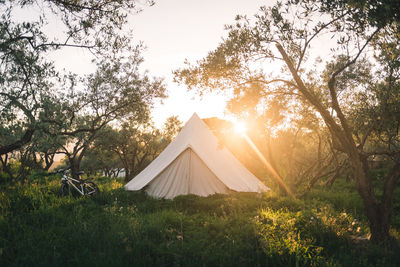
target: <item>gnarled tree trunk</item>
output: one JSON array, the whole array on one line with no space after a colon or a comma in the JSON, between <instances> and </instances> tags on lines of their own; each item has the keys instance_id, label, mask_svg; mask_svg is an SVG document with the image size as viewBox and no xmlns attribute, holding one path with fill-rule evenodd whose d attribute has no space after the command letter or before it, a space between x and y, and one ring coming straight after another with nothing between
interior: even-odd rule
<instances>
[{"instance_id":1,"label":"gnarled tree trunk","mask_svg":"<svg viewBox=\"0 0 400 267\"><path fill-rule=\"evenodd\" d=\"M364 203L369 223L371 234L371 240L375 243L387 243L390 237L389 232L393 210L393 204L394 190L397 182L400 176L400 164L395 164L385 178L384 190L381 201L376 198L373 190L367 157L361 156L358 158L350 158L352 165L354 169L354 173L357 189Z\"/></svg>"}]
</instances>

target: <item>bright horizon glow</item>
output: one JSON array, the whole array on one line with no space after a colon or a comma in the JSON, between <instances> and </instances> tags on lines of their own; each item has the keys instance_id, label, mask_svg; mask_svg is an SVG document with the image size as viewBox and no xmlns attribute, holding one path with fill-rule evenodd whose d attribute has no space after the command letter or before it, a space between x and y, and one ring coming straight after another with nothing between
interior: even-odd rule
<instances>
[{"instance_id":1,"label":"bright horizon glow","mask_svg":"<svg viewBox=\"0 0 400 267\"><path fill-rule=\"evenodd\" d=\"M157 102L152 109L152 118L158 128L162 127L166 119L170 116L178 115L179 120L185 123L195 111L202 118L213 117L226 118L226 102L230 96L205 92L203 96L199 96L197 91L188 91L185 85L179 85L173 82L172 71L184 67L185 58L192 63L205 57L209 51L215 49L227 33L224 29L224 25L235 23L235 15L246 15L251 19L261 6L274 4L272 2L257 0L248 1L240 0L205 0L201 1L189 0L157 0L153 7L144 7L142 12L129 18L136 41L143 41L147 49L143 54L144 60L142 70L149 69L149 74L160 77L164 77L167 88L168 98Z\"/></svg>"}]
</instances>

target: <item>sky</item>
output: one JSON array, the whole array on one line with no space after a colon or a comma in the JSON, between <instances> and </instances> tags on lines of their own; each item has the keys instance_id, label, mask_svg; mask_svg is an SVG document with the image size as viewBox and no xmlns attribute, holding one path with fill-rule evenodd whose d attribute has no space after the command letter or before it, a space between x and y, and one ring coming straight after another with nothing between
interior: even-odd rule
<instances>
[{"instance_id":1,"label":"sky","mask_svg":"<svg viewBox=\"0 0 400 267\"><path fill-rule=\"evenodd\" d=\"M200 97L193 91L188 92L185 86L174 83L172 71L184 67L184 60L187 59L191 62L201 59L210 51L216 48L226 33L223 26L233 23L236 15L241 14L250 17L257 13L260 6L271 4L274 1L246 0L157 0L153 7L144 7L143 12L130 16L129 25L133 30L136 41L143 41L147 49L143 54L144 60L143 69L147 69L151 76L164 77L169 97L161 102L156 103L152 111L153 120L157 127L161 127L168 116L177 115L181 121L186 122L195 111L202 118L215 116L222 118L230 115L224 113L227 96L213 94Z\"/></svg>"},{"instance_id":2,"label":"sky","mask_svg":"<svg viewBox=\"0 0 400 267\"><path fill-rule=\"evenodd\" d=\"M205 57L208 52L215 49L227 33L223 27L233 23L237 14L246 15L251 19L258 11L261 6L274 4L276 0L155 0L155 5L151 6L140 5L144 11L131 15L126 29L132 29L134 36L132 43L143 42L147 48L142 54L144 61L142 65L142 71L148 70L150 75L164 78L167 89L168 98L156 102L152 111L153 120L157 127L161 128L166 119L170 116L177 115L182 122L186 122L195 111L201 118L212 117L218 117L227 119L232 118L226 110L226 101L230 96L206 93L201 98L196 91L188 91L185 85L179 85L173 82L173 71L184 67L185 58L192 63ZM92 55L86 49L64 48L47 55L54 60L58 69L64 69L82 75L93 73L96 65L91 64ZM56 15L48 14L50 21L46 30L52 33L52 36L62 35L63 24ZM313 48L313 54L320 56L326 56L325 51L331 42L328 35L322 44ZM15 18L25 21L29 17L35 18L34 10L29 9L16 11ZM275 65L269 72L278 71ZM146 0L137 0L138 3L144 3ZM271 67L262 65L265 70ZM39 7L36 16L41 13Z\"/></svg>"},{"instance_id":3,"label":"sky","mask_svg":"<svg viewBox=\"0 0 400 267\"><path fill-rule=\"evenodd\" d=\"M206 94L201 97L194 91L188 91L185 85L179 85L173 82L173 71L184 67L185 58L192 63L205 57L208 52L215 49L227 33L224 29L224 25L233 24L237 14L246 15L250 18L258 11L261 6L274 4L275 0L155 0L154 6L147 6L143 4L147 0L136 0L144 11L131 15L126 29L132 29L134 35L133 44L143 42L147 48L142 55L144 59L142 66L143 71L148 70L150 75L164 78L167 89L168 98L158 101L152 110L152 117L157 127L161 128L166 119L170 116L177 115L182 122L186 122L195 111L201 118L214 117L226 118L225 102L229 97L216 94ZM93 73L95 69L95 65L91 63L92 56L88 50L69 47L50 52L47 56L56 63L56 69L70 71L82 75ZM50 13L46 15L50 23L46 25L44 30L62 41L64 25L57 16ZM40 7L24 9L15 9L13 15L15 20L28 21L35 21L41 13Z\"/></svg>"}]
</instances>

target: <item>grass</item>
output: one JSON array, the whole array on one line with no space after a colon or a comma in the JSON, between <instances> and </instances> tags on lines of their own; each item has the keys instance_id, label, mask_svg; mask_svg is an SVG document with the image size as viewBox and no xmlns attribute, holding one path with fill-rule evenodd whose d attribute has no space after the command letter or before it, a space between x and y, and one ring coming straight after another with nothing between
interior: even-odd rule
<instances>
[{"instance_id":1,"label":"grass","mask_svg":"<svg viewBox=\"0 0 400 267\"><path fill-rule=\"evenodd\" d=\"M103 193L94 197L58 197L58 190L60 183L57 178L36 175L29 179L29 184L1 185L0 196L0 266L118 266L122 265L143 266L346 266L400 266L400 257L393 252L383 251L364 242L355 242L354 237L368 235L368 229L363 213L362 203L349 184L339 180L331 190L314 189L303 199L292 199L280 197L273 194L260 195L248 193L233 193L229 195L216 195L205 198L192 195L178 197L173 200L158 200L147 197L144 193L125 192L122 188L122 181L99 177L96 181ZM399 235L399 226L394 224L393 233ZM399 212L394 215L394 221L398 220Z\"/></svg>"}]
</instances>

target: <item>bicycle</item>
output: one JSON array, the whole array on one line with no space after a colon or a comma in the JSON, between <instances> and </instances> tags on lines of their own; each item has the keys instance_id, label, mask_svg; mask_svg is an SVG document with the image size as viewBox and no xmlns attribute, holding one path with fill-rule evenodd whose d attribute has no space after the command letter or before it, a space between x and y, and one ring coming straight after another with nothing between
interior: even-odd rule
<instances>
[{"instance_id":1,"label":"bicycle","mask_svg":"<svg viewBox=\"0 0 400 267\"><path fill-rule=\"evenodd\" d=\"M67 176L66 172L70 169L68 168L64 169L60 169L57 171L50 174L62 174L62 178L61 179L62 183L60 189L60 195L63 196L69 196L71 193L71 188L73 188L77 191L82 195L95 195L100 193L100 191L97 185L92 181L81 179L80 180L80 175L81 175L85 172L81 171L74 174L78 175L79 179L75 179L71 177Z\"/></svg>"}]
</instances>

